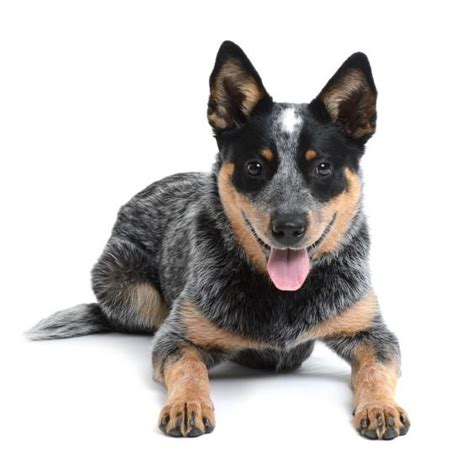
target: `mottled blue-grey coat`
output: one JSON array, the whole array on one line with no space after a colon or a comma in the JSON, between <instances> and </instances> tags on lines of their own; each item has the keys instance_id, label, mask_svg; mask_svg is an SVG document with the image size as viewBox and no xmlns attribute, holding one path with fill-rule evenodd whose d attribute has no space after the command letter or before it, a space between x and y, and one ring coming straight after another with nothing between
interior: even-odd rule
<instances>
[{"instance_id":1,"label":"mottled blue-grey coat","mask_svg":"<svg viewBox=\"0 0 474 474\"><path fill-rule=\"evenodd\" d=\"M368 264L369 237L362 205L362 185L359 164L366 142L375 130L376 90L367 58L360 52L350 57L311 104L274 103L247 57L235 44L226 41L220 49L210 81L211 89L208 114L220 150L211 173L179 173L151 184L121 208L111 236L91 275L97 303L81 305L59 312L38 324L30 333L31 339L48 339L111 331L154 334L153 359L155 379L164 381L170 392L170 402L164 409L159 422L163 432L175 436L195 436L212 430L215 422L206 384L208 367L226 359L257 368L284 370L296 369L311 354L315 341L322 340L353 366L355 426L365 437L390 439L407 431L409 424L405 412L392 401L400 359L397 338L385 327L370 280ZM272 273L269 262L277 255L287 255L288 261ZM283 291L278 285L291 285L297 276L301 280L293 291Z\"/></svg>"}]
</instances>

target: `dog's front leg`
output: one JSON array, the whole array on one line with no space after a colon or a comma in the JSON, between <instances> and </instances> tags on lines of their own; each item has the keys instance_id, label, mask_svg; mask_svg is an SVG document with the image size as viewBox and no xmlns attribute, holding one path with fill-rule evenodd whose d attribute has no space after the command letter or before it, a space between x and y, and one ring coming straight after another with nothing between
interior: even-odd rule
<instances>
[{"instance_id":1,"label":"dog's front leg","mask_svg":"<svg viewBox=\"0 0 474 474\"><path fill-rule=\"evenodd\" d=\"M177 437L195 437L212 431L215 425L214 408L210 396L208 369L199 350L191 344L184 343L165 359L154 358L154 369L155 379L163 381L168 391L168 403L162 410L159 417L159 427L166 434Z\"/></svg>"},{"instance_id":2,"label":"dog's front leg","mask_svg":"<svg viewBox=\"0 0 474 474\"><path fill-rule=\"evenodd\" d=\"M400 369L400 355L398 342L396 338L386 327L381 318L380 314L376 314L369 327L350 336L346 335L335 336L325 339L326 343L351 364L352 370L352 385L354 393L354 425L361 435L371 439L392 439L407 432L410 425L407 414L395 401L395 390Z\"/></svg>"},{"instance_id":3,"label":"dog's front leg","mask_svg":"<svg viewBox=\"0 0 474 474\"><path fill-rule=\"evenodd\" d=\"M167 318L154 337L152 358L154 379L165 384L168 392L168 403L161 411L159 419L159 427L165 434L176 437L195 437L212 431L215 425L214 408L210 396L208 369L221 360L219 349L208 350L190 341L186 332L186 325L181 311L176 304Z\"/></svg>"},{"instance_id":4,"label":"dog's front leg","mask_svg":"<svg viewBox=\"0 0 474 474\"><path fill-rule=\"evenodd\" d=\"M354 392L354 427L364 436L371 439L392 439L407 432L409 427L409 421L406 413L395 401L395 390L399 373L399 359L380 360L377 356L377 348L369 343L362 343L355 351L352 363L352 384Z\"/></svg>"},{"instance_id":5,"label":"dog's front leg","mask_svg":"<svg viewBox=\"0 0 474 474\"><path fill-rule=\"evenodd\" d=\"M194 302L183 297L174 303L170 313L155 335L153 343L153 367L155 380L164 382L168 390L169 401L162 411L160 417L160 427L167 435L194 437L212 431L215 425L213 405L209 395L208 369L221 361L232 358L237 352L248 349L263 349L267 347L263 342L252 340L219 327L205 316Z\"/></svg>"}]
</instances>

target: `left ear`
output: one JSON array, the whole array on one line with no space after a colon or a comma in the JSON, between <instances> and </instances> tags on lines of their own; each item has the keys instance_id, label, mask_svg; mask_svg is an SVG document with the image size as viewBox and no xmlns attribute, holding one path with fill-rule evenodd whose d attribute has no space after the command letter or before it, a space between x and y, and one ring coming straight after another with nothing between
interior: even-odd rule
<instances>
[{"instance_id":1,"label":"left ear","mask_svg":"<svg viewBox=\"0 0 474 474\"><path fill-rule=\"evenodd\" d=\"M215 131L234 128L243 124L257 108L259 104L271 102L271 98L266 91L260 77L248 58L239 46L229 41L225 41L219 49L213 71L210 77L210 95L208 105L208 121Z\"/></svg>"},{"instance_id":2,"label":"left ear","mask_svg":"<svg viewBox=\"0 0 474 474\"><path fill-rule=\"evenodd\" d=\"M365 54L358 52L349 57L343 64L323 89L316 99L311 102L310 108L317 118L323 121L329 121L340 127L343 132L352 139L365 143L375 132L376 122L376 101L377 93L368 59Z\"/></svg>"}]
</instances>

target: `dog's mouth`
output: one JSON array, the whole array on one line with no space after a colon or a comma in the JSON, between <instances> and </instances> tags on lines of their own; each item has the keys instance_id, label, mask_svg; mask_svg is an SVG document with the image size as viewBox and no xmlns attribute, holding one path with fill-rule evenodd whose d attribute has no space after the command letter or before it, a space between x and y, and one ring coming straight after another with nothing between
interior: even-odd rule
<instances>
[{"instance_id":1,"label":"dog's mouth","mask_svg":"<svg viewBox=\"0 0 474 474\"><path fill-rule=\"evenodd\" d=\"M326 226L320 236L311 245L300 248L280 248L274 247L264 242L246 216L243 216L248 227L254 237L261 247L267 259L267 270L272 281L279 290L286 291L296 291L302 287L310 271L310 260L312 256L328 235L335 221L336 215L335 213L330 221Z\"/></svg>"}]
</instances>

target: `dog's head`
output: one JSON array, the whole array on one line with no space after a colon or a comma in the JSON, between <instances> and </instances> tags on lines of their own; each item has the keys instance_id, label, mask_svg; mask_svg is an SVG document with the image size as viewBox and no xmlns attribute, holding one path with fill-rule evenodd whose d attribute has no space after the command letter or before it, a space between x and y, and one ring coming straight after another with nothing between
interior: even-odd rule
<instances>
[{"instance_id":1,"label":"dog's head","mask_svg":"<svg viewBox=\"0 0 474 474\"><path fill-rule=\"evenodd\" d=\"M210 80L210 95L208 107L208 118L219 145L219 160L218 183L220 199L237 239L255 265L268 273L275 286L281 290L294 291L302 287L315 257L335 251L343 240L358 209L361 195L361 185L358 169L365 143L375 131L376 109L376 90L367 57L359 52L348 58L315 99L308 104L275 103L267 92L260 77L242 50L234 43L224 42L220 48Z\"/></svg>"}]
</instances>

